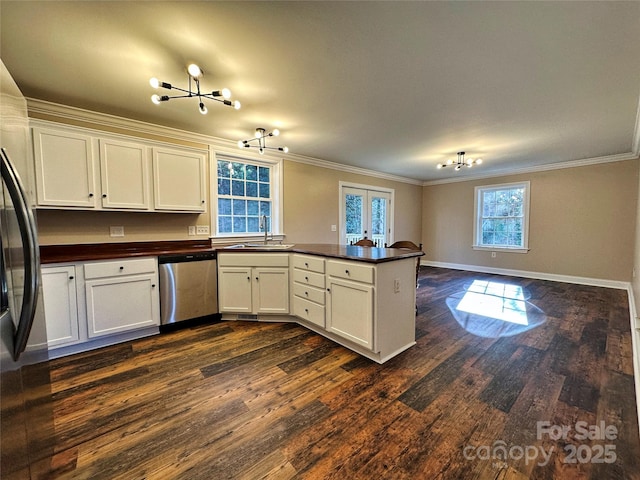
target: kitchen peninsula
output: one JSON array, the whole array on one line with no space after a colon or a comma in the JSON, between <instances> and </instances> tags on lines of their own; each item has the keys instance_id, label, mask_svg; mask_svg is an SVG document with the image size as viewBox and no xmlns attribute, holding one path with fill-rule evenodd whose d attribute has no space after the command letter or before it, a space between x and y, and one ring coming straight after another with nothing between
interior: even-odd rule
<instances>
[{"instance_id":1,"label":"kitchen peninsula","mask_svg":"<svg viewBox=\"0 0 640 480\"><path fill-rule=\"evenodd\" d=\"M83 267L79 262L102 261L140 257L156 257L161 254L210 251L215 249L218 259L218 298L223 320L275 321L294 321L378 363L384 362L415 344L415 324L416 262L424 252L399 249L377 248L323 244L300 244L287 247L254 244L250 247L226 246L213 246L207 242L139 242L105 244L46 246L40 247L43 265L74 263L77 269Z\"/></svg>"}]
</instances>

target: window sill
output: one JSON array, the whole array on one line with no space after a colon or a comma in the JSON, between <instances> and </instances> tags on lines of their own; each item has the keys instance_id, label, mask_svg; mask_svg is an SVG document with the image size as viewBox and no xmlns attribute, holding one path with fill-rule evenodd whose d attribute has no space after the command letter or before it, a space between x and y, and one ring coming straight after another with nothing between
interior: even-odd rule
<instances>
[{"instance_id":1,"label":"window sill","mask_svg":"<svg viewBox=\"0 0 640 480\"><path fill-rule=\"evenodd\" d=\"M511 248L509 247L487 246L473 245L472 247L474 250L483 251L500 252L525 254L529 252L529 248L523 248L515 247Z\"/></svg>"},{"instance_id":2,"label":"window sill","mask_svg":"<svg viewBox=\"0 0 640 480\"><path fill-rule=\"evenodd\" d=\"M256 235L246 234L248 235L231 235L227 236L223 235L219 235L210 237L213 245L220 244L238 243L264 241L264 234ZM268 240L271 242L282 242L285 238L285 234L274 234L268 233Z\"/></svg>"}]
</instances>

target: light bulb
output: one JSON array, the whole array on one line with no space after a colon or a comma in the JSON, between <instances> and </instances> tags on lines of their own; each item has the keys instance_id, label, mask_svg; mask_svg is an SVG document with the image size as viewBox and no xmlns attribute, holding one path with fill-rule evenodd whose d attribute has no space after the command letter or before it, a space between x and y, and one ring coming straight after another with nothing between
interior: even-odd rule
<instances>
[{"instance_id":1,"label":"light bulb","mask_svg":"<svg viewBox=\"0 0 640 480\"><path fill-rule=\"evenodd\" d=\"M241 105L239 101L235 101L234 100L233 105L236 110L239 110L241 107Z\"/></svg>"},{"instance_id":2,"label":"light bulb","mask_svg":"<svg viewBox=\"0 0 640 480\"><path fill-rule=\"evenodd\" d=\"M228 99L231 97L231 93L229 89L227 88L223 88L221 92L223 97L223 98Z\"/></svg>"},{"instance_id":3,"label":"light bulb","mask_svg":"<svg viewBox=\"0 0 640 480\"><path fill-rule=\"evenodd\" d=\"M456 171L459 171L461 169L461 165L457 165L455 168Z\"/></svg>"},{"instance_id":4,"label":"light bulb","mask_svg":"<svg viewBox=\"0 0 640 480\"><path fill-rule=\"evenodd\" d=\"M255 130L255 138L260 139L263 135L263 130L259 128Z\"/></svg>"},{"instance_id":5,"label":"light bulb","mask_svg":"<svg viewBox=\"0 0 640 480\"><path fill-rule=\"evenodd\" d=\"M160 84L160 80L154 77L150 79L149 82L151 86L152 87L156 89L159 88Z\"/></svg>"},{"instance_id":6,"label":"light bulb","mask_svg":"<svg viewBox=\"0 0 640 480\"><path fill-rule=\"evenodd\" d=\"M279 136L280 132L278 129L275 129L272 131L272 135L276 137Z\"/></svg>"},{"instance_id":7,"label":"light bulb","mask_svg":"<svg viewBox=\"0 0 640 480\"><path fill-rule=\"evenodd\" d=\"M441 169L443 166L443 165L439 163L438 165L437 163L437 169Z\"/></svg>"},{"instance_id":8,"label":"light bulb","mask_svg":"<svg viewBox=\"0 0 640 480\"><path fill-rule=\"evenodd\" d=\"M447 161L447 165L451 165L453 164L453 160L452 159L448 159Z\"/></svg>"},{"instance_id":9,"label":"light bulb","mask_svg":"<svg viewBox=\"0 0 640 480\"><path fill-rule=\"evenodd\" d=\"M199 105L199 109L200 113L204 115L208 113L208 110L206 106L201 102Z\"/></svg>"},{"instance_id":10,"label":"light bulb","mask_svg":"<svg viewBox=\"0 0 640 480\"><path fill-rule=\"evenodd\" d=\"M244 141L240 140L237 143L238 147L240 148L244 148L245 144L244 145Z\"/></svg>"},{"instance_id":11,"label":"light bulb","mask_svg":"<svg viewBox=\"0 0 640 480\"><path fill-rule=\"evenodd\" d=\"M482 164L482 159L477 159L475 163L480 164Z\"/></svg>"},{"instance_id":12,"label":"light bulb","mask_svg":"<svg viewBox=\"0 0 640 480\"><path fill-rule=\"evenodd\" d=\"M155 104L160 104L161 102L161 97L159 95L155 94L154 93L151 97L152 102Z\"/></svg>"},{"instance_id":13,"label":"light bulb","mask_svg":"<svg viewBox=\"0 0 640 480\"><path fill-rule=\"evenodd\" d=\"M187 69L189 74L193 77L196 78L200 77L203 73L199 66L195 64L190 64Z\"/></svg>"},{"instance_id":14,"label":"light bulb","mask_svg":"<svg viewBox=\"0 0 640 480\"><path fill-rule=\"evenodd\" d=\"M285 146L280 149L285 153L288 153L289 151L288 147Z\"/></svg>"}]
</instances>

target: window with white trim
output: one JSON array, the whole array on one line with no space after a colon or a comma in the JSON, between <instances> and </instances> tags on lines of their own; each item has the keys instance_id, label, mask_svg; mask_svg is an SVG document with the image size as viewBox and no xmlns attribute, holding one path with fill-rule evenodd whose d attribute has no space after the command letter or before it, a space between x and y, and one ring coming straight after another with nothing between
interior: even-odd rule
<instances>
[{"instance_id":1,"label":"window with white trim","mask_svg":"<svg viewBox=\"0 0 640 480\"><path fill-rule=\"evenodd\" d=\"M475 196L474 249L502 250L520 253L526 253L528 249L528 239L530 182L475 187Z\"/></svg>"},{"instance_id":2,"label":"window with white trim","mask_svg":"<svg viewBox=\"0 0 640 480\"><path fill-rule=\"evenodd\" d=\"M280 234L280 213L279 190L280 186L279 175L279 162L264 161L218 156L216 160L216 177L215 210L214 216L216 236L241 237L264 233L264 229L261 225L261 218L265 215L267 222L267 229L270 234Z\"/></svg>"}]
</instances>

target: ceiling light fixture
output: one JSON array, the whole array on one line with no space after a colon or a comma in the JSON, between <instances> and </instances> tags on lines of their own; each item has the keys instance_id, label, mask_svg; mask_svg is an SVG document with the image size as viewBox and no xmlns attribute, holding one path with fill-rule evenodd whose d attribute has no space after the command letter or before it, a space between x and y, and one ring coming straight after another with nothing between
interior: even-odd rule
<instances>
[{"instance_id":1,"label":"ceiling light fixture","mask_svg":"<svg viewBox=\"0 0 640 480\"><path fill-rule=\"evenodd\" d=\"M457 153L457 161L450 159L445 163L438 164L437 167L439 169L449 166L454 166L454 170L459 171L464 166L470 168L474 165L478 165L482 163L482 159L470 159L472 158L465 159L465 152L463 151Z\"/></svg>"},{"instance_id":2,"label":"ceiling light fixture","mask_svg":"<svg viewBox=\"0 0 640 480\"><path fill-rule=\"evenodd\" d=\"M238 141L238 147L241 148L252 148L250 147L258 148L260 154L264 154L264 150L268 149L273 150L281 151L285 153L289 151L288 147L266 147L266 137L275 137L279 135L279 130L275 129L268 134L264 128L256 128L255 137L247 140L242 140ZM253 142L257 140L257 144L252 145L250 142Z\"/></svg>"},{"instance_id":3,"label":"ceiling light fixture","mask_svg":"<svg viewBox=\"0 0 640 480\"><path fill-rule=\"evenodd\" d=\"M191 64L187 67L189 82L188 90L177 87L169 83L163 82L154 77L150 79L150 85L156 89L161 87L169 90L173 89L185 93L185 95L178 95L172 96L155 94L150 97L154 104L159 104L162 102L177 98L188 98L197 97L199 105L198 107L201 114L205 114L209 111L203 102L204 98L214 100L233 107L237 110L242 106L239 101L230 101L231 93L229 89L225 88L219 90L215 90L210 93L202 93L200 87L200 80L204 73L197 64ZM193 83L195 83L195 90L193 90Z\"/></svg>"}]
</instances>

